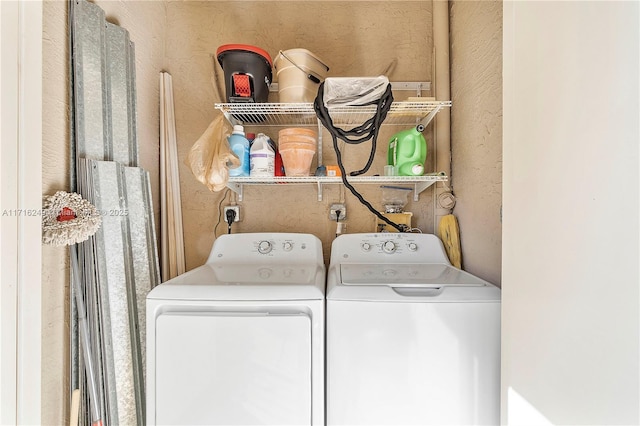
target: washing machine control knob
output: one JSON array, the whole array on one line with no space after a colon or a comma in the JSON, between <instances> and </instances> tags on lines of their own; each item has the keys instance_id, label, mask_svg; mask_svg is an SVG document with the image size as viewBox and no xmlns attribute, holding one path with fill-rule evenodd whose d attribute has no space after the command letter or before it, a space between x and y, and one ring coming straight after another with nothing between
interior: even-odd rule
<instances>
[{"instance_id":1,"label":"washing machine control knob","mask_svg":"<svg viewBox=\"0 0 640 426\"><path fill-rule=\"evenodd\" d=\"M292 243L287 241L283 243L283 247L284 251L291 251L293 247L293 245Z\"/></svg>"},{"instance_id":2,"label":"washing machine control knob","mask_svg":"<svg viewBox=\"0 0 640 426\"><path fill-rule=\"evenodd\" d=\"M258 251L262 254L266 254L272 251L272 245L269 241L263 240L264 241L260 241L258 245Z\"/></svg>"},{"instance_id":3,"label":"washing machine control knob","mask_svg":"<svg viewBox=\"0 0 640 426\"><path fill-rule=\"evenodd\" d=\"M382 247L384 252L390 254L395 252L397 247L394 241L387 241L383 243Z\"/></svg>"},{"instance_id":4,"label":"washing machine control knob","mask_svg":"<svg viewBox=\"0 0 640 426\"><path fill-rule=\"evenodd\" d=\"M272 270L269 268L260 268L258 272L260 277L261 278L266 280L266 279L270 278L272 274Z\"/></svg>"},{"instance_id":5,"label":"washing machine control knob","mask_svg":"<svg viewBox=\"0 0 640 426\"><path fill-rule=\"evenodd\" d=\"M365 242L361 244L361 247L363 251L368 251L372 248L371 247L370 243Z\"/></svg>"},{"instance_id":6,"label":"washing machine control knob","mask_svg":"<svg viewBox=\"0 0 640 426\"><path fill-rule=\"evenodd\" d=\"M416 243L409 243L408 246L409 250L412 251L416 251L418 247Z\"/></svg>"}]
</instances>

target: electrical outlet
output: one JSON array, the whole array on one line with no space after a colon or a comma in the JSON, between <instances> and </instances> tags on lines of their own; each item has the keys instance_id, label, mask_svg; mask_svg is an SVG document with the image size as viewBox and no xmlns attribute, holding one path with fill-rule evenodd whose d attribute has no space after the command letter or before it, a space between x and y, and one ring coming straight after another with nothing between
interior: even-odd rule
<instances>
[{"instance_id":1,"label":"electrical outlet","mask_svg":"<svg viewBox=\"0 0 640 426\"><path fill-rule=\"evenodd\" d=\"M229 205L224 207L224 215L223 219L226 223L227 211L231 210L235 211L236 215L235 214L234 222L239 222L240 220L240 206L236 205Z\"/></svg>"},{"instance_id":2,"label":"electrical outlet","mask_svg":"<svg viewBox=\"0 0 640 426\"><path fill-rule=\"evenodd\" d=\"M329 216L330 220L336 221L337 220L345 220L346 218L346 205L344 204L338 203L340 204L331 204L330 209ZM337 217L337 212L340 211L339 217Z\"/></svg>"}]
</instances>

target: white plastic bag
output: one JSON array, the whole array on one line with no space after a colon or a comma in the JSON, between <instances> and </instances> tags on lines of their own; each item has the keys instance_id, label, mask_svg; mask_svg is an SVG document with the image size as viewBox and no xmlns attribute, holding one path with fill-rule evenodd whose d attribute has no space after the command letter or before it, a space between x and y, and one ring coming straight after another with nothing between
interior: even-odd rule
<instances>
[{"instance_id":1,"label":"white plastic bag","mask_svg":"<svg viewBox=\"0 0 640 426\"><path fill-rule=\"evenodd\" d=\"M236 155L230 149L227 138L231 132L231 127L225 119L223 115L218 115L211 123L207 129L193 145L185 161L198 181L204 184L212 191L219 191L225 188L229 178L229 168L239 167L240 161Z\"/></svg>"},{"instance_id":2,"label":"white plastic bag","mask_svg":"<svg viewBox=\"0 0 640 426\"><path fill-rule=\"evenodd\" d=\"M334 106L355 106L367 104L381 98L384 94L389 84L389 79L385 76L380 76L376 77L340 77L326 78L324 82L324 90L323 97L324 103L327 108Z\"/></svg>"}]
</instances>

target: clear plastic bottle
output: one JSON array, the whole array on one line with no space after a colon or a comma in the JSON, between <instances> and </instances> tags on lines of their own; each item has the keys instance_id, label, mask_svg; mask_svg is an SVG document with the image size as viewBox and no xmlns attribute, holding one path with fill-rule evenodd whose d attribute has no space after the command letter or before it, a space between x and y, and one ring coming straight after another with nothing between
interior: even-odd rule
<instances>
[{"instance_id":1,"label":"clear plastic bottle","mask_svg":"<svg viewBox=\"0 0 640 426\"><path fill-rule=\"evenodd\" d=\"M245 136L243 125L234 125L232 134L227 138L231 149L238 157L241 165L236 168L229 169L229 176L233 177L244 176L250 176L250 144L248 140Z\"/></svg>"}]
</instances>

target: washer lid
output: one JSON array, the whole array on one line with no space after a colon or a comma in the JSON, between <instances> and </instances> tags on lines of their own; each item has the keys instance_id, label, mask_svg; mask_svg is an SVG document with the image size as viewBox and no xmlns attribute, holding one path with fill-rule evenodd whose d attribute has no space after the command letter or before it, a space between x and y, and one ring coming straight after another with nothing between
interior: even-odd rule
<instances>
[{"instance_id":1,"label":"washer lid","mask_svg":"<svg viewBox=\"0 0 640 426\"><path fill-rule=\"evenodd\" d=\"M148 295L147 299L180 300L240 300L244 301L273 300L315 300L324 298L324 292L325 272L322 266L301 264L281 265L258 264L254 265L226 264L222 265L205 264L193 270L172 279L154 288Z\"/></svg>"},{"instance_id":2,"label":"washer lid","mask_svg":"<svg viewBox=\"0 0 640 426\"><path fill-rule=\"evenodd\" d=\"M466 272L445 264L355 264L343 263L337 268L332 268L329 273L327 300L379 301L420 302L450 302L465 301L494 302L500 300L500 289L485 281Z\"/></svg>"}]
</instances>

